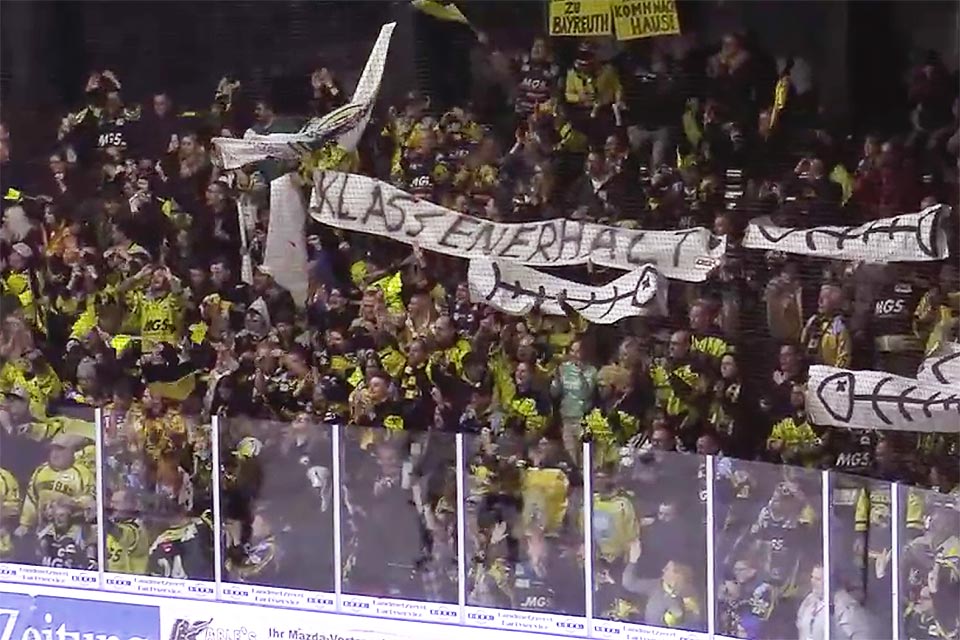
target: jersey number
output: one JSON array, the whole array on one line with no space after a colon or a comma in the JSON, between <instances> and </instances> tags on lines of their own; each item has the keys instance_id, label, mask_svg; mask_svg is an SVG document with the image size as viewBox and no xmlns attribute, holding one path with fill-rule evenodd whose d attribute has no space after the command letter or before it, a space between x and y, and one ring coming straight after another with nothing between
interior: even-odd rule
<instances>
[{"instance_id":1,"label":"jersey number","mask_svg":"<svg viewBox=\"0 0 960 640\"><path fill-rule=\"evenodd\" d=\"M564 15L574 15L580 13L581 6L581 2L564 2Z\"/></svg>"}]
</instances>

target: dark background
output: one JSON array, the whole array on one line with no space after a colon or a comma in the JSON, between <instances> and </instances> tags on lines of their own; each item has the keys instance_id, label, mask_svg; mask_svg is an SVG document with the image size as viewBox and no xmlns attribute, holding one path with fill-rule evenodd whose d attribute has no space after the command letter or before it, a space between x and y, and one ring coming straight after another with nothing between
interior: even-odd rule
<instances>
[{"instance_id":1,"label":"dark background","mask_svg":"<svg viewBox=\"0 0 960 640\"><path fill-rule=\"evenodd\" d=\"M307 77L311 69L327 65L340 75L349 94L382 22L398 21L382 92L383 104L414 88L440 97L465 88L473 35L467 27L422 16L405 1L325 2L314 0L187 2L126 1L106 2L4 0L0 5L0 95L4 118L16 131L38 126L53 127L66 108L77 108L87 74L93 69L113 69L121 79L126 101L142 101L159 88L169 88L180 106L206 107L219 78L228 73L240 76L248 93L268 92L272 79L279 75ZM735 2L723 0L679 2L679 8L683 32L702 43L717 42L726 30L746 30L775 55L800 55L810 62L825 105L839 116L854 116L856 128L885 127L885 114L902 113L904 73L928 49L938 50L951 71L958 67L958 2L909 0L882 2L801 1ZM546 26L546 1L461 1L463 12L499 46L523 48ZM16 143L20 157L41 151L24 148L26 136L18 135ZM573 40L555 39L561 50Z\"/></svg>"}]
</instances>

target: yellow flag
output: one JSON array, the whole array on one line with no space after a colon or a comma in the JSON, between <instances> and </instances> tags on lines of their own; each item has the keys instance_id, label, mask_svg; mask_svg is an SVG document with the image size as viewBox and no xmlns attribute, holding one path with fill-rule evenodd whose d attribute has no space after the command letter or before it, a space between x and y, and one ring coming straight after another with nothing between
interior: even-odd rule
<instances>
[{"instance_id":1,"label":"yellow flag","mask_svg":"<svg viewBox=\"0 0 960 640\"><path fill-rule=\"evenodd\" d=\"M452 3L443 4L437 0L412 0L412 5L419 10L427 14L440 20L458 22L469 26L469 22L456 5Z\"/></svg>"},{"instance_id":2,"label":"yellow flag","mask_svg":"<svg viewBox=\"0 0 960 640\"><path fill-rule=\"evenodd\" d=\"M168 381L152 382L147 385L151 393L158 396L182 402L196 389L196 372L186 375L174 381Z\"/></svg>"},{"instance_id":3,"label":"yellow flag","mask_svg":"<svg viewBox=\"0 0 960 640\"><path fill-rule=\"evenodd\" d=\"M23 194L18 190L13 188L9 188L3 198L4 200L11 201L20 202L23 198Z\"/></svg>"}]
</instances>

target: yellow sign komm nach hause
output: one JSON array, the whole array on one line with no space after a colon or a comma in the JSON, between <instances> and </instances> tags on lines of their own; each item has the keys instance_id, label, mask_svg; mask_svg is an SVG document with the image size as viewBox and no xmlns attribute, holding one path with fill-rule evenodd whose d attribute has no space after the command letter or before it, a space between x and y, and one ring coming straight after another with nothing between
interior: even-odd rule
<instances>
[{"instance_id":1,"label":"yellow sign komm nach hause","mask_svg":"<svg viewBox=\"0 0 960 640\"><path fill-rule=\"evenodd\" d=\"M617 39L625 40L681 33L675 0L614 0L611 4Z\"/></svg>"},{"instance_id":2,"label":"yellow sign komm nach hause","mask_svg":"<svg viewBox=\"0 0 960 640\"><path fill-rule=\"evenodd\" d=\"M609 35L613 32L610 0L579 0L575 1L559 0L551 0L549 8L550 36L588 36Z\"/></svg>"}]
</instances>

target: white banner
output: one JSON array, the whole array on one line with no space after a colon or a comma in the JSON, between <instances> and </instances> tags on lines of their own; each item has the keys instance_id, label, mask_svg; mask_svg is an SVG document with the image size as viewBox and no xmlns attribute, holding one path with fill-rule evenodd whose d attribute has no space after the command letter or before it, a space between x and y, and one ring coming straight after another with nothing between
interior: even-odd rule
<instances>
[{"instance_id":1,"label":"white banner","mask_svg":"<svg viewBox=\"0 0 960 640\"><path fill-rule=\"evenodd\" d=\"M278 283L289 291L297 305L302 307L305 303L308 289L307 254L304 227L307 215L305 203L298 187L294 182L294 174L286 174L272 181L270 188L270 214L264 259L263 264Z\"/></svg>"},{"instance_id":2,"label":"white banner","mask_svg":"<svg viewBox=\"0 0 960 640\"><path fill-rule=\"evenodd\" d=\"M811 367L806 396L806 410L813 424L858 428L921 432L960 433L960 387L927 383L878 371L854 371L818 365Z\"/></svg>"},{"instance_id":3,"label":"white banner","mask_svg":"<svg viewBox=\"0 0 960 640\"><path fill-rule=\"evenodd\" d=\"M378 92L395 23L389 23L382 26L375 44L350 102L321 117L311 120L298 133L261 135L248 131L243 139L215 137L212 141L219 154L225 169L234 169L269 158L294 160L300 157L305 145L312 145L327 139L337 139L339 144L348 150L354 150L370 117L374 101Z\"/></svg>"},{"instance_id":4,"label":"white banner","mask_svg":"<svg viewBox=\"0 0 960 640\"><path fill-rule=\"evenodd\" d=\"M336 611L336 594L316 592L252 584L224 583L220 585L219 600L247 604L252 604L268 606L277 606L310 610L332 612Z\"/></svg>"},{"instance_id":5,"label":"white banner","mask_svg":"<svg viewBox=\"0 0 960 640\"><path fill-rule=\"evenodd\" d=\"M947 238L942 223L951 209L944 205L936 205L921 212L876 220L859 226L824 226L805 229L775 226L769 218L757 218L748 225L743 244L746 248L778 251L791 254L798 254L846 260L879 263L906 261L928 261L944 259L948 256Z\"/></svg>"},{"instance_id":6,"label":"white banner","mask_svg":"<svg viewBox=\"0 0 960 640\"><path fill-rule=\"evenodd\" d=\"M565 219L526 223L499 223L460 213L415 197L382 181L360 175L318 171L314 176L315 186L311 201L311 215L317 221L339 228L386 237L431 251L464 258L485 257L539 267L574 265L592 262L598 265L630 271L649 263L666 277L693 282L704 281L725 253L725 241L703 228L668 231L642 231Z\"/></svg>"},{"instance_id":7,"label":"white banner","mask_svg":"<svg viewBox=\"0 0 960 640\"><path fill-rule=\"evenodd\" d=\"M921 383L928 384L953 385L955 389L960 388L960 344L952 342L943 345L937 353L925 359L918 369L917 378Z\"/></svg>"},{"instance_id":8,"label":"white banner","mask_svg":"<svg viewBox=\"0 0 960 640\"><path fill-rule=\"evenodd\" d=\"M513 315L524 315L531 312L539 300L541 311L548 315L566 315L559 302L563 292L568 304L587 320L597 324L612 324L625 317L636 316L661 316L666 314L667 280L653 267L646 264L605 285L593 286L562 279L516 263L479 258L469 261L468 282L472 301L482 303Z\"/></svg>"},{"instance_id":9,"label":"white banner","mask_svg":"<svg viewBox=\"0 0 960 640\"><path fill-rule=\"evenodd\" d=\"M238 223L240 231L241 247L241 281L247 284L253 284L253 274L252 261L249 250L249 238L255 230L257 213L257 208L251 197L246 193L241 193L237 200Z\"/></svg>"},{"instance_id":10,"label":"white banner","mask_svg":"<svg viewBox=\"0 0 960 640\"><path fill-rule=\"evenodd\" d=\"M87 589L98 589L100 585L99 575L97 571L82 570L52 567L25 565L4 562L0 562L0 582L24 583Z\"/></svg>"}]
</instances>

